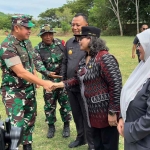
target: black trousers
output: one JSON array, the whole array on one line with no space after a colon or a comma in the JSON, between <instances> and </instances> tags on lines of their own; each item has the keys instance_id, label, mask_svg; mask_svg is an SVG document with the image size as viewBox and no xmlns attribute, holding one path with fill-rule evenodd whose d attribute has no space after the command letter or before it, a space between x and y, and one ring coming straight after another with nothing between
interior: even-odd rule
<instances>
[{"instance_id":1,"label":"black trousers","mask_svg":"<svg viewBox=\"0 0 150 150\"><path fill-rule=\"evenodd\" d=\"M87 141L88 145L90 148L94 148L94 144L92 136L91 128L88 126L87 121L85 109L82 97L81 96L80 92L73 92L68 90L67 93L68 91L68 93L70 104L72 111L73 118L75 123L77 132L77 136L76 139L78 140Z\"/></svg>"},{"instance_id":2,"label":"black trousers","mask_svg":"<svg viewBox=\"0 0 150 150\"><path fill-rule=\"evenodd\" d=\"M140 54L138 49L137 48L136 52L138 59L139 64L141 60L140 59Z\"/></svg>"},{"instance_id":3,"label":"black trousers","mask_svg":"<svg viewBox=\"0 0 150 150\"><path fill-rule=\"evenodd\" d=\"M138 59L139 64L141 60L140 59L140 55L137 55Z\"/></svg>"},{"instance_id":4,"label":"black trousers","mask_svg":"<svg viewBox=\"0 0 150 150\"><path fill-rule=\"evenodd\" d=\"M118 150L119 138L119 134L117 130L117 127L113 126L114 127L108 126L110 127L100 128L92 128L93 138L94 142L95 150Z\"/></svg>"}]
</instances>

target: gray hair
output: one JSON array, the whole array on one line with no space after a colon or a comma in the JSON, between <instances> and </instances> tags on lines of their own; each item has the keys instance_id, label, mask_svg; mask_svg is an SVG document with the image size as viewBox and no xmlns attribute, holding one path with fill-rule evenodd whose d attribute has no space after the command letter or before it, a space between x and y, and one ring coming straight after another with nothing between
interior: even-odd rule
<instances>
[{"instance_id":1,"label":"gray hair","mask_svg":"<svg viewBox=\"0 0 150 150\"><path fill-rule=\"evenodd\" d=\"M91 57L92 56L96 54L100 51L103 50L107 50L108 52L109 48L106 46L106 42L100 38L95 37L91 36L89 38L91 39L89 43L90 53Z\"/></svg>"}]
</instances>

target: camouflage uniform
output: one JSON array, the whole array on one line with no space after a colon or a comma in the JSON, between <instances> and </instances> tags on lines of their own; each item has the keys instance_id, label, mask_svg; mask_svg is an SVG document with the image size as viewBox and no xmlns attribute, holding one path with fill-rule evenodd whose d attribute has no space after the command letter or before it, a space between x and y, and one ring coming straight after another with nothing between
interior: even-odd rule
<instances>
[{"instance_id":1,"label":"camouflage uniform","mask_svg":"<svg viewBox=\"0 0 150 150\"><path fill-rule=\"evenodd\" d=\"M23 79L18 77L11 69L12 66L14 66L18 64L22 64L25 69L30 72L33 73L34 66L33 64L32 55L31 50L32 52L32 47L30 42L29 40L21 41L17 40L14 36L14 35L9 34L6 38L2 43L0 49L0 55L2 74L2 82L1 86L2 94L2 99L6 109L6 112L13 126L22 127L24 128L23 135L23 142L22 140L23 146L32 142L32 132L33 132L36 115L36 111L37 105L35 97L35 88L34 84L30 83L27 81ZM29 27L35 26L29 20L31 19L27 16L14 16L13 19L13 23L17 23L14 21L17 21L22 25Z\"/></svg>"},{"instance_id":2,"label":"camouflage uniform","mask_svg":"<svg viewBox=\"0 0 150 150\"><path fill-rule=\"evenodd\" d=\"M48 80L50 80L54 82L59 82L60 80L61 79L52 78L49 76L50 72L56 72L57 76L58 75L60 74L60 70L63 57L64 46L62 45L62 41L54 38L52 43L51 45L47 45L43 42L41 42L35 47L34 54L34 63L37 70L39 72L42 74L42 78ZM46 117L46 120L48 124L54 124L56 121L56 105L57 99L61 107L60 110L61 117L63 122L67 122L67 121L71 120L71 110L70 105L68 101L68 96L66 92L62 89L58 89L51 92L46 92L44 89L43 94L43 95L45 103L44 109ZM45 33L46 31L51 32L55 32L54 30L50 28L50 26L46 24L41 26L41 31L39 35L43 34L43 32Z\"/></svg>"}]
</instances>

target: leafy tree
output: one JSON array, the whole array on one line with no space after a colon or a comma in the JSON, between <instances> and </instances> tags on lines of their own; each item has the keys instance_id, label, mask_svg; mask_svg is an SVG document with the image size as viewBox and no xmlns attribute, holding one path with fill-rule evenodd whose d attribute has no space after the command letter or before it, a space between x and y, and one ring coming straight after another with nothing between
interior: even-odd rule
<instances>
[{"instance_id":1,"label":"leafy tree","mask_svg":"<svg viewBox=\"0 0 150 150\"><path fill-rule=\"evenodd\" d=\"M11 16L3 13L1 11L0 13L0 29L6 29L10 30L11 28Z\"/></svg>"},{"instance_id":2,"label":"leafy tree","mask_svg":"<svg viewBox=\"0 0 150 150\"><path fill-rule=\"evenodd\" d=\"M106 7L106 2L107 4L106 0L94 0L93 5L93 6L89 11L88 20L89 18L90 25L93 25L99 27L104 30L106 30L106 29L108 25L108 21L113 17L114 17L114 14L112 14L111 10Z\"/></svg>"},{"instance_id":3,"label":"leafy tree","mask_svg":"<svg viewBox=\"0 0 150 150\"><path fill-rule=\"evenodd\" d=\"M93 6L93 4L94 0L68 0L67 3L67 7L69 7L72 11L72 13L83 13L88 16L89 12L89 11Z\"/></svg>"},{"instance_id":4,"label":"leafy tree","mask_svg":"<svg viewBox=\"0 0 150 150\"><path fill-rule=\"evenodd\" d=\"M109 0L109 1L111 5L112 6L107 8L109 8L113 11L118 20L120 31L120 35L123 36L123 32L121 20L119 8L119 0Z\"/></svg>"},{"instance_id":5,"label":"leafy tree","mask_svg":"<svg viewBox=\"0 0 150 150\"><path fill-rule=\"evenodd\" d=\"M69 29L69 24L73 16L73 14L78 13L83 13L88 16L90 26L91 25L93 25L99 27L103 30L114 30L118 31L114 33L118 33L119 28L120 30L120 34L124 35L123 34L123 30L125 29L125 25L128 24L133 24L137 22L137 30L138 28L138 24L145 23L150 23L150 1L146 0L141 0L143 1L137 0L130 0L132 1L126 0L68 0L66 5L65 3L62 7L52 9L48 9L44 12L40 14L39 15L39 19L40 18L38 22L40 24L45 23L49 23L54 27L61 27L62 25L64 31L66 31L67 27L67 25ZM138 6L136 10L136 2L138 2L137 4ZM139 16L137 16L137 11L140 11L138 12ZM72 16L71 15L69 20L69 17L70 13ZM112 13L112 9L113 11L115 13ZM117 26L117 22L118 20L118 24ZM70 10L67 9L69 8ZM129 29L132 30L134 29Z\"/></svg>"},{"instance_id":6,"label":"leafy tree","mask_svg":"<svg viewBox=\"0 0 150 150\"><path fill-rule=\"evenodd\" d=\"M65 33L69 31L70 30L70 26L67 22L63 21L62 20L61 25L62 31Z\"/></svg>"},{"instance_id":7,"label":"leafy tree","mask_svg":"<svg viewBox=\"0 0 150 150\"><path fill-rule=\"evenodd\" d=\"M58 8L54 8L52 9L48 9L44 12L40 14L39 15L38 17L40 18L38 22L40 25L43 24L47 23L52 25L52 27L56 27L54 26L60 27L60 23L56 15L56 10L57 12Z\"/></svg>"},{"instance_id":8,"label":"leafy tree","mask_svg":"<svg viewBox=\"0 0 150 150\"><path fill-rule=\"evenodd\" d=\"M70 27L70 23L72 19L75 14L73 14L71 13L71 9L67 7L66 7L63 12L61 11L56 11L56 15L59 21L60 23L61 21L61 26L63 31L65 32L69 31Z\"/></svg>"},{"instance_id":9,"label":"leafy tree","mask_svg":"<svg viewBox=\"0 0 150 150\"><path fill-rule=\"evenodd\" d=\"M150 21L150 1L145 0L139 1L141 0L130 0L132 1L124 0L119 0L121 8L120 6L120 15L122 19L124 22L124 24L131 23L135 23L136 21L137 27L137 34L139 31L139 23L149 23ZM124 7L125 6L127 7Z\"/></svg>"},{"instance_id":10,"label":"leafy tree","mask_svg":"<svg viewBox=\"0 0 150 150\"><path fill-rule=\"evenodd\" d=\"M139 18L140 22L144 22L143 23L145 22L150 23L150 1L145 0L141 0L143 1L140 1L139 8Z\"/></svg>"}]
</instances>

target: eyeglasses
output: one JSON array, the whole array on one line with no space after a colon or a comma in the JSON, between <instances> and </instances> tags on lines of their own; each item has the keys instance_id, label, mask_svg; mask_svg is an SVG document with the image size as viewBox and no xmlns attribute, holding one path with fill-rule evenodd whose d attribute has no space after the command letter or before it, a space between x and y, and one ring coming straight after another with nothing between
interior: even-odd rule
<instances>
[{"instance_id":1,"label":"eyeglasses","mask_svg":"<svg viewBox=\"0 0 150 150\"><path fill-rule=\"evenodd\" d=\"M141 28L144 30L149 29L147 28Z\"/></svg>"}]
</instances>

